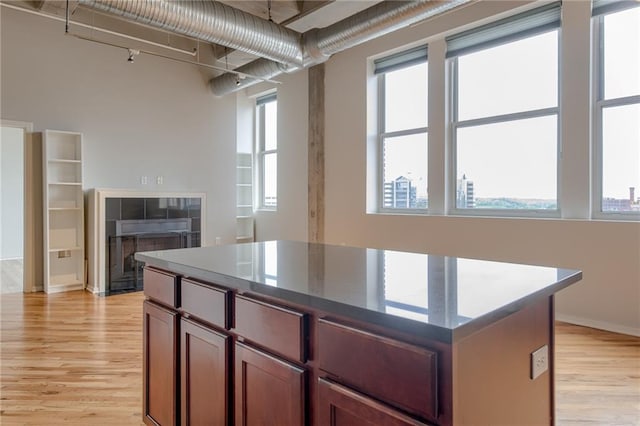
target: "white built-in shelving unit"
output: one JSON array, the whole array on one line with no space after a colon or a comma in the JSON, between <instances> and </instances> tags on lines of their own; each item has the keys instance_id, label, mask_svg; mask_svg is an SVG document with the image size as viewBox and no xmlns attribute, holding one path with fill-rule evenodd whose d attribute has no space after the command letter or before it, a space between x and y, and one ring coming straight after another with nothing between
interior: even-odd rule
<instances>
[{"instance_id":1,"label":"white built-in shelving unit","mask_svg":"<svg viewBox=\"0 0 640 426\"><path fill-rule=\"evenodd\" d=\"M237 223L236 242L252 242L254 238L253 196L253 178L252 155L249 153L237 153L236 183L237 211Z\"/></svg>"},{"instance_id":2,"label":"white built-in shelving unit","mask_svg":"<svg viewBox=\"0 0 640 426\"><path fill-rule=\"evenodd\" d=\"M82 137L81 133L49 130L44 130L43 135L43 199L44 289L48 293L83 289L85 281L84 216L84 203L82 181Z\"/></svg>"}]
</instances>

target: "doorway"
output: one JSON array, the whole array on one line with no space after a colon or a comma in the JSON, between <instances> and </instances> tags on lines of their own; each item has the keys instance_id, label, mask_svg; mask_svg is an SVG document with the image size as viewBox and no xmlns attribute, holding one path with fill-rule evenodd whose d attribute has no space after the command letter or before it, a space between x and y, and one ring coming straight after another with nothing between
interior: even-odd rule
<instances>
[{"instance_id":1,"label":"doorway","mask_svg":"<svg viewBox=\"0 0 640 426\"><path fill-rule=\"evenodd\" d=\"M36 243L33 239L33 228L32 224L34 215L33 192L29 190L33 180L31 175L35 166L32 156L33 148L29 143L32 127L31 123L7 121L2 120L0 130L0 275L0 294L14 293L26 291L33 291L35 287L35 281L33 264L34 258L33 254L36 249Z\"/></svg>"}]
</instances>

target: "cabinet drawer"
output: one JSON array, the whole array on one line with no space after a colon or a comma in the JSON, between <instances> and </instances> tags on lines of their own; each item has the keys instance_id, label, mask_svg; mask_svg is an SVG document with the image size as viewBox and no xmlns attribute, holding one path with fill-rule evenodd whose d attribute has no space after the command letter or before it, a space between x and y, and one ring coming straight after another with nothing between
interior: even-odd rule
<instances>
[{"instance_id":1,"label":"cabinet drawer","mask_svg":"<svg viewBox=\"0 0 640 426\"><path fill-rule=\"evenodd\" d=\"M428 425L379 402L345 387L323 379L319 379L318 384L319 403L318 407L320 424L330 426L348 426L365 423L369 425L402 426L428 426Z\"/></svg>"},{"instance_id":2,"label":"cabinet drawer","mask_svg":"<svg viewBox=\"0 0 640 426\"><path fill-rule=\"evenodd\" d=\"M331 375L338 381L423 418L436 419L438 414L437 409L437 354L430 350L322 319L318 323L318 359L320 368Z\"/></svg>"},{"instance_id":3,"label":"cabinet drawer","mask_svg":"<svg viewBox=\"0 0 640 426\"><path fill-rule=\"evenodd\" d=\"M203 284L187 279L182 279L180 288L180 298L182 310L192 316L219 327L229 329L228 312L228 308L230 291Z\"/></svg>"},{"instance_id":4,"label":"cabinet drawer","mask_svg":"<svg viewBox=\"0 0 640 426\"><path fill-rule=\"evenodd\" d=\"M144 294L151 299L174 308L178 307L177 298L177 289L178 277L175 275L148 267L144 267L143 278Z\"/></svg>"},{"instance_id":5,"label":"cabinet drawer","mask_svg":"<svg viewBox=\"0 0 640 426\"><path fill-rule=\"evenodd\" d=\"M235 296L235 331L244 338L292 360L306 362L306 339L305 314L241 296Z\"/></svg>"}]
</instances>

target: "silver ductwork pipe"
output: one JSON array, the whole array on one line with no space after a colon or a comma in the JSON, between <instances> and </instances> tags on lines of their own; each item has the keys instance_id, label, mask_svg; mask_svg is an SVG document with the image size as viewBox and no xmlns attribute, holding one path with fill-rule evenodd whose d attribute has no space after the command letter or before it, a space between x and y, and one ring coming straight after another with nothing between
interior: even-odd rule
<instances>
[{"instance_id":1,"label":"silver ductwork pipe","mask_svg":"<svg viewBox=\"0 0 640 426\"><path fill-rule=\"evenodd\" d=\"M301 65L303 60L300 38L302 36L297 32L216 1L188 0L175 1L167 0L78 0L81 5L101 11L120 16L132 21L213 43L219 44L278 62L294 65Z\"/></svg>"},{"instance_id":2,"label":"silver ductwork pipe","mask_svg":"<svg viewBox=\"0 0 640 426\"><path fill-rule=\"evenodd\" d=\"M329 57L334 54L368 41L409 26L431 17L438 15L469 2L469 0L449 0L445 1L429 0L422 0L418 1L384 1L322 29L317 30L316 41L316 46L304 46L305 52L316 50L321 52L324 57Z\"/></svg>"},{"instance_id":3,"label":"silver ductwork pipe","mask_svg":"<svg viewBox=\"0 0 640 426\"><path fill-rule=\"evenodd\" d=\"M213 0L78 0L82 5L154 27L243 51L262 58L210 80L211 92L219 96L236 91L285 72L290 72L326 61L331 55L378 37L448 11L475 0L445 0L384 1L323 29L314 29L302 34ZM253 77L242 78L245 74Z\"/></svg>"},{"instance_id":4,"label":"silver ductwork pipe","mask_svg":"<svg viewBox=\"0 0 640 426\"><path fill-rule=\"evenodd\" d=\"M408 26L459 7L475 0L450 0L446 1L424 0L416 1L384 1L322 29L315 29L305 32L302 37L303 66L307 67L326 61L334 54ZM243 66L246 72L257 78L248 79L232 86L227 83L231 77L235 79L232 73L226 73L210 80L210 88L215 96L222 96L260 82L260 78L269 79L285 72L290 72L292 67L281 67L281 73L265 75L261 74L261 68L265 66L261 62L259 67L253 68L255 61Z\"/></svg>"}]
</instances>

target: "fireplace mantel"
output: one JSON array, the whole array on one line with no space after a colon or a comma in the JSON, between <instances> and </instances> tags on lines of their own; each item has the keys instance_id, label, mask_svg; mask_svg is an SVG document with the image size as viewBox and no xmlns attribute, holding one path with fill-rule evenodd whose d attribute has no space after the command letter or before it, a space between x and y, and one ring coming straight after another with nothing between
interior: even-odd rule
<instances>
[{"instance_id":1,"label":"fireplace mantel","mask_svg":"<svg viewBox=\"0 0 640 426\"><path fill-rule=\"evenodd\" d=\"M106 217L106 198L199 198L201 207L201 245L206 246L205 236L206 216L206 197L205 193L183 192L166 192L117 189L94 188L89 190L87 196L87 248L87 289L95 294L104 295L106 290L106 231L105 227Z\"/></svg>"}]
</instances>

